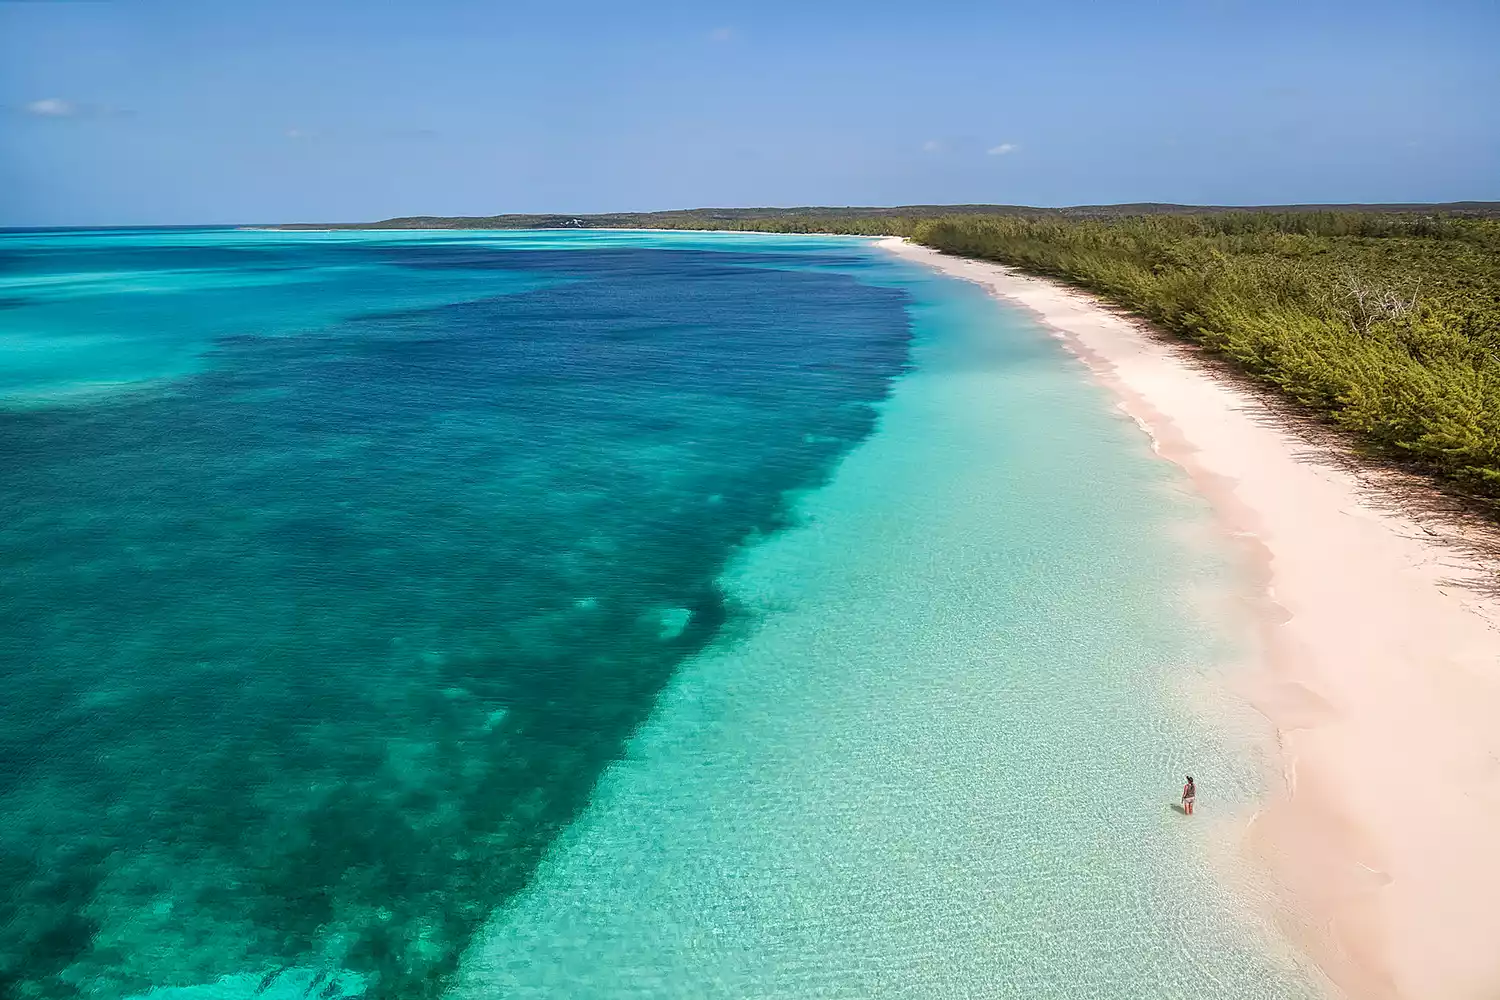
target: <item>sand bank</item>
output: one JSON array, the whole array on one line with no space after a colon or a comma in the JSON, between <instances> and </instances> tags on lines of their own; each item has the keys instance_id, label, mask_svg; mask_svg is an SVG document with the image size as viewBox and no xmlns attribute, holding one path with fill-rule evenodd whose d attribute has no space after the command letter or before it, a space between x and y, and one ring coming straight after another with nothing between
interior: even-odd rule
<instances>
[{"instance_id":1,"label":"sand bank","mask_svg":"<svg viewBox=\"0 0 1500 1000\"><path fill-rule=\"evenodd\" d=\"M1265 623L1264 663L1245 680L1247 696L1276 726L1282 777L1266 805L1246 821L1243 849L1270 872L1279 892L1277 920L1348 996L1361 999L1464 1000L1500 996L1500 610L1494 562L1483 554L1489 530L1451 513L1423 513L1437 492L1399 474L1353 466L1338 448L1311 440L1270 401L1197 356L1194 349L1120 315L1086 294L989 263L950 257L896 239L881 244L896 253L977 283L1032 310L1119 396L1122 408L1150 434L1160 455L1186 469L1244 551Z\"/></svg>"}]
</instances>

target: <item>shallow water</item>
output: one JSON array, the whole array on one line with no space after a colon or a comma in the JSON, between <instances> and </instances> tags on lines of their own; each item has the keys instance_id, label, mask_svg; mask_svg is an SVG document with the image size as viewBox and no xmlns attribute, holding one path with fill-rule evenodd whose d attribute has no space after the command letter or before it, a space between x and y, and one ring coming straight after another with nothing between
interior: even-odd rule
<instances>
[{"instance_id":1,"label":"shallow water","mask_svg":"<svg viewBox=\"0 0 1500 1000\"><path fill-rule=\"evenodd\" d=\"M1202 595L1235 586L1220 553L1204 545L1205 505L1026 316L997 306L976 288L894 265L880 276L911 294L915 371L898 383L876 433L845 459L829 486L798 500L794 528L742 554L723 579L750 622L683 667L622 760L609 769L586 814L559 839L531 886L493 921L467 957L459 995L525 997L1301 997L1317 995L1317 978L1226 890L1203 834L1171 807L1181 772L1195 769L1223 817L1259 794L1252 718L1224 699L1205 706L1199 695L1246 640L1236 621L1201 621Z\"/></svg>"},{"instance_id":2,"label":"shallow water","mask_svg":"<svg viewBox=\"0 0 1500 1000\"><path fill-rule=\"evenodd\" d=\"M966 286L893 260L863 241L667 233L290 234L181 232L0 236L0 510L0 660L3 664L0 991L29 996L205 993L221 996L660 996L1302 996L1310 979L1212 879L1201 840L1167 805L1186 766L1227 809L1258 793L1253 754L1190 711L1185 690L1234 654L1235 635L1191 615L1189 594L1224 582L1222 562L1174 529L1207 515L1042 331Z\"/></svg>"}]
</instances>

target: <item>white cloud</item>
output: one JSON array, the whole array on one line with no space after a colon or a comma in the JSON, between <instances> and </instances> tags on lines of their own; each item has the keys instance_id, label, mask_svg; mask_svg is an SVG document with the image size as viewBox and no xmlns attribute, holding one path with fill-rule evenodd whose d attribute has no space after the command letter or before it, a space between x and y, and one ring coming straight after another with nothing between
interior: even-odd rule
<instances>
[{"instance_id":1,"label":"white cloud","mask_svg":"<svg viewBox=\"0 0 1500 1000\"><path fill-rule=\"evenodd\" d=\"M943 149L943 145L939 140L931 139L923 143L922 149L926 152L938 152Z\"/></svg>"},{"instance_id":2,"label":"white cloud","mask_svg":"<svg viewBox=\"0 0 1500 1000\"><path fill-rule=\"evenodd\" d=\"M988 155L997 156L1006 155L1019 150L1019 145L1007 142L992 147L987 151Z\"/></svg>"},{"instance_id":3,"label":"white cloud","mask_svg":"<svg viewBox=\"0 0 1500 1000\"><path fill-rule=\"evenodd\" d=\"M312 133L306 130L298 128L290 128L285 131L286 138L295 140L307 138L311 137Z\"/></svg>"},{"instance_id":4,"label":"white cloud","mask_svg":"<svg viewBox=\"0 0 1500 1000\"><path fill-rule=\"evenodd\" d=\"M89 119L131 116L132 112L114 105L86 103L57 97L48 97L30 101L24 104L7 106L0 105L0 111L15 112L39 118L56 119Z\"/></svg>"},{"instance_id":5,"label":"white cloud","mask_svg":"<svg viewBox=\"0 0 1500 1000\"><path fill-rule=\"evenodd\" d=\"M726 42L733 38L735 33L733 28L725 26L713 29L709 34L709 40L716 42Z\"/></svg>"},{"instance_id":6,"label":"white cloud","mask_svg":"<svg viewBox=\"0 0 1500 1000\"><path fill-rule=\"evenodd\" d=\"M30 102L24 106L23 110L29 114L44 117L70 117L78 114L81 109L73 102L59 98L45 98Z\"/></svg>"}]
</instances>

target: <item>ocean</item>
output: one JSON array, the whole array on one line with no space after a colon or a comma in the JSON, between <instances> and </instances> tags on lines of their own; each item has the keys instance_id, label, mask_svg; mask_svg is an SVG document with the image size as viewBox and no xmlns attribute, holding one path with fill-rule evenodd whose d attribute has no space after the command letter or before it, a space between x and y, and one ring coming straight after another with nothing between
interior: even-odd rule
<instances>
[{"instance_id":1,"label":"ocean","mask_svg":"<svg viewBox=\"0 0 1500 1000\"><path fill-rule=\"evenodd\" d=\"M1254 636L1234 613L1235 565L1214 539L1206 506L1056 342L1023 313L855 238L632 232L291 233L221 230L0 233L0 996L133 998L430 997L1313 997L1317 976L1275 934L1224 839L1263 792L1260 722L1219 688ZM1203 788L1191 821L1172 810L1185 771Z\"/></svg>"}]
</instances>

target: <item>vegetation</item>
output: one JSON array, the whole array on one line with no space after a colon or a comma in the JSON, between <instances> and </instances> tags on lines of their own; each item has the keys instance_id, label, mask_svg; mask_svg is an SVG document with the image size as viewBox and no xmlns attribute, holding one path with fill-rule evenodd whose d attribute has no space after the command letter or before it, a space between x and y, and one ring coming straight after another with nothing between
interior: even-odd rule
<instances>
[{"instance_id":1,"label":"vegetation","mask_svg":"<svg viewBox=\"0 0 1500 1000\"><path fill-rule=\"evenodd\" d=\"M917 221L961 217L1013 217L1081 220L1126 218L1140 216L1225 215L1249 215L1242 209L1153 203L1043 208L1002 205L918 205L897 207L708 208L642 213L617 213L575 216L563 214L515 214L480 217L402 217L367 223L282 225L282 229L523 229L546 228L629 228L735 230L790 232L833 232L875 235L907 235ZM1259 211L1290 216L1340 214L1344 216L1437 215L1448 217L1500 217L1500 202L1460 202L1434 205L1314 205L1269 207Z\"/></svg>"},{"instance_id":2,"label":"vegetation","mask_svg":"<svg viewBox=\"0 0 1500 1000\"><path fill-rule=\"evenodd\" d=\"M1441 206L1306 206L1257 211L1141 205L1042 210L1006 206L912 207L892 209L742 209L583 217L549 216L389 220L371 228L515 228L545 226L599 226L902 235L944 252L992 260L1083 287L1205 347L1351 432L1357 441L1486 495L1500 497L1500 204L1466 203Z\"/></svg>"},{"instance_id":3,"label":"vegetation","mask_svg":"<svg viewBox=\"0 0 1500 1000\"><path fill-rule=\"evenodd\" d=\"M1227 358L1238 367L1281 388L1296 401L1328 416L1368 446L1409 460L1480 492L1500 496L1500 220L1333 213L1244 213L1213 216L1139 217L1077 222L1035 219L941 219L915 223L911 236L918 241L946 252L995 260L1084 287Z\"/></svg>"}]
</instances>

